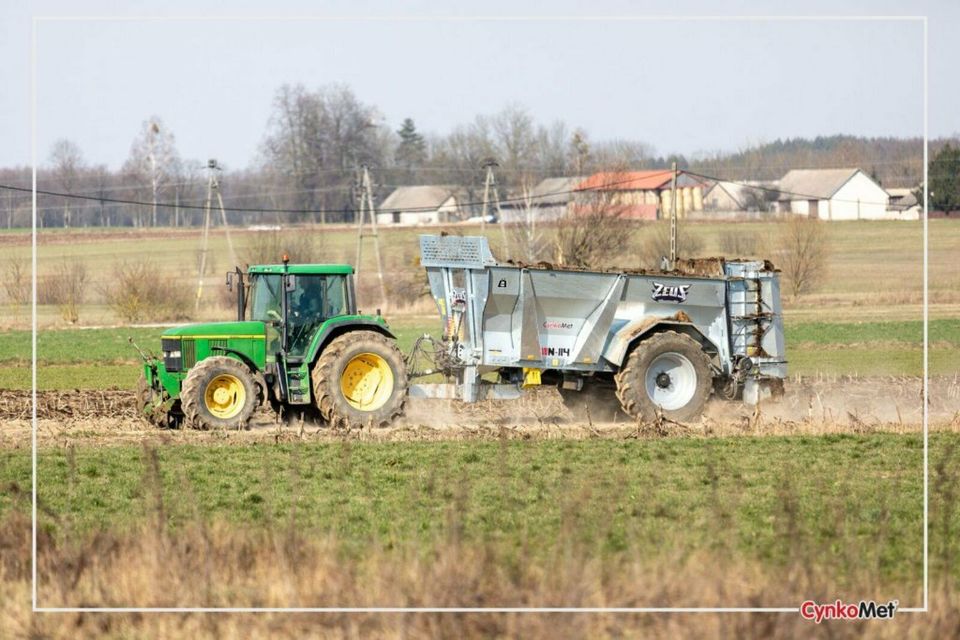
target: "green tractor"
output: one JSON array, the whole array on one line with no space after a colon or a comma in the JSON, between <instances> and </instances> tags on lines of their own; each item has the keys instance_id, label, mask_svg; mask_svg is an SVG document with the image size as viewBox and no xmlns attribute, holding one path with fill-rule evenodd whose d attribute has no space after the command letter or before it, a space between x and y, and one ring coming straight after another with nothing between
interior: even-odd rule
<instances>
[{"instance_id":1,"label":"green tractor","mask_svg":"<svg viewBox=\"0 0 960 640\"><path fill-rule=\"evenodd\" d=\"M376 316L360 315L356 308L352 267L346 265L288 264L285 256L283 264L252 266L244 273L239 268L227 275L227 286L237 291L237 321L176 326L162 333L162 358L144 355L144 365L138 388L138 407L147 420L160 427L184 426L201 429L242 428L260 406L266 403L276 412L294 412L315 407L326 422L335 427L383 426L402 413L407 389L406 369L394 335L378 311Z\"/></svg>"}]
</instances>

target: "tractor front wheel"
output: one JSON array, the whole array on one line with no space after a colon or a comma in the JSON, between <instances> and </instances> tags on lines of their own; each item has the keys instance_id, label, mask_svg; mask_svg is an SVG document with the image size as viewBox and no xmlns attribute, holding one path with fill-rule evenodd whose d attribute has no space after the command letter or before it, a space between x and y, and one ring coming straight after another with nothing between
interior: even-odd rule
<instances>
[{"instance_id":1,"label":"tractor front wheel","mask_svg":"<svg viewBox=\"0 0 960 640\"><path fill-rule=\"evenodd\" d=\"M158 408L154 390L148 384L144 373L141 372L137 383L136 400L136 406L139 416L149 424L155 427L163 428L167 426L165 416L161 409Z\"/></svg>"},{"instance_id":2,"label":"tractor front wheel","mask_svg":"<svg viewBox=\"0 0 960 640\"><path fill-rule=\"evenodd\" d=\"M394 341L377 332L361 330L355 330L337 337L327 345L312 369L314 400L322 416L331 426L353 428L386 426L402 413L406 395L407 377L402 355Z\"/></svg>"},{"instance_id":3,"label":"tractor front wheel","mask_svg":"<svg viewBox=\"0 0 960 640\"><path fill-rule=\"evenodd\" d=\"M236 429L245 426L259 403L259 390L254 375L246 365L238 360L224 356L214 356L202 360L191 369L182 383L180 398L186 426L200 429Z\"/></svg>"},{"instance_id":4,"label":"tractor front wheel","mask_svg":"<svg viewBox=\"0 0 960 640\"><path fill-rule=\"evenodd\" d=\"M651 421L655 419L660 411L668 419L679 421L690 420L700 415L712 390L713 380L709 359L699 343L689 336L671 331L666 331L647 338L632 351L623 368L616 376L617 395L625 412L636 420Z\"/></svg>"}]
</instances>

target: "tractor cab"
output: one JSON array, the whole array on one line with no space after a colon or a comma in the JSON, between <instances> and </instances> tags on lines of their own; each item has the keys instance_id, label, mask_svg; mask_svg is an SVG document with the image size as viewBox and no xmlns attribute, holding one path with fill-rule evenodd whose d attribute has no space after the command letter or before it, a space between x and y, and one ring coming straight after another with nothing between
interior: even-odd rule
<instances>
[{"instance_id":1,"label":"tractor cab","mask_svg":"<svg viewBox=\"0 0 960 640\"><path fill-rule=\"evenodd\" d=\"M325 321L333 318L357 315L351 267L344 265L312 265L274 265L252 266L245 275L238 270L228 276L228 286L233 286L233 276L237 275L238 320L250 320L264 323L267 336L267 351L274 354L283 354L294 359L305 357L310 346L310 340L319 326Z\"/></svg>"}]
</instances>

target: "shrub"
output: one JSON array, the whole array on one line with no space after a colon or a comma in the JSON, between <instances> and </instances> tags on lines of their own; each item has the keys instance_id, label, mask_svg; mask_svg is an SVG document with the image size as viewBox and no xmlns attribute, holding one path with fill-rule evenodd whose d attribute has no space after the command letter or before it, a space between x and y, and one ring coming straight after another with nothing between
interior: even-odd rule
<instances>
[{"instance_id":1,"label":"shrub","mask_svg":"<svg viewBox=\"0 0 960 640\"><path fill-rule=\"evenodd\" d=\"M80 307L83 303L88 282L86 266L78 259L63 259L57 266L53 274L43 276L38 283L38 304L50 304L58 307L62 319L72 324L78 323Z\"/></svg>"},{"instance_id":2,"label":"shrub","mask_svg":"<svg viewBox=\"0 0 960 640\"><path fill-rule=\"evenodd\" d=\"M155 321L182 320L188 319L195 289L183 279L159 273L159 270L150 259L118 262L113 269L113 280L103 288L104 298L116 314L128 322L133 323L144 320Z\"/></svg>"},{"instance_id":3,"label":"shrub","mask_svg":"<svg viewBox=\"0 0 960 640\"><path fill-rule=\"evenodd\" d=\"M16 306L22 306L28 304L31 298L31 289L30 266L26 259L20 258L11 258L7 261L6 276L3 283L5 293L10 303Z\"/></svg>"},{"instance_id":4,"label":"shrub","mask_svg":"<svg viewBox=\"0 0 960 640\"><path fill-rule=\"evenodd\" d=\"M240 259L243 264L275 264L280 262L284 254L288 255L291 262L296 263L327 262L321 258L322 250L322 237L318 234L310 234L308 229L283 231L278 230L260 231L249 233L240 252Z\"/></svg>"},{"instance_id":5,"label":"shrub","mask_svg":"<svg viewBox=\"0 0 960 640\"><path fill-rule=\"evenodd\" d=\"M392 271L390 277L386 279L385 284L388 299L391 303L391 308L402 308L414 306L420 301L429 296L429 287L425 273L421 270L412 270L408 269Z\"/></svg>"},{"instance_id":6,"label":"shrub","mask_svg":"<svg viewBox=\"0 0 960 640\"><path fill-rule=\"evenodd\" d=\"M664 220L653 224L645 225L642 231L641 250L641 257L646 268L659 268L663 257L670 257L670 221ZM678 244L677 249L678 257L697 257L703 252L704 246L703 240L698 236L687 233L682 225L678 232Z\"/></svg>"},{"instance_id":7,"label":"shrub","mask_svg":"<svg viewBox=\"0 0 960 640\"><path fill-rule=\"evenodd\" d=\"M719 239L719 245L722 253L727 256L734 257L738 257L751 256L755 255L757 248L757 238L756 234L742 231L736 228L720 232Z\"/></svg>"}]
</instances>

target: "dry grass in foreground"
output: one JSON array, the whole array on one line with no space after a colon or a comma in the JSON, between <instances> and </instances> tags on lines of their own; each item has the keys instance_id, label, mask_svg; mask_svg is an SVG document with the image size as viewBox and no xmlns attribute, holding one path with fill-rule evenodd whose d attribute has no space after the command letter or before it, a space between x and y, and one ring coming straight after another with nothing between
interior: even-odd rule
<instances>
[{"instance_id":1,"label":"dry grass in foreground","mask_svg":"<svg viewBox=\"0 0 960 640\"><path fill-rule=\"evenodd\" d=\"M861 539L840 537L841 556L852 560L842 574L824 560L802 527L801 498L796 489L781 489L776 530L789 549L785 563L764 562L739 554L718 523L715 543L689 554L664 551L652 555L602 554L579 540L574 529L561 528L555 547L547 551L467 538L458 502L445 509L443 534L427 544L372 544L359 556L345 552L344 540L301 528L295 510L269 528L251 528L198 514L183 527L170 528L160 487L158 458L148 449L143 481L150 510L132 526L101 529L66 537L50 535L43 526L38 546L41 606L236 606L253 607L342 606L580 606L796 606L807 598L820 602L899 599L901 607L919 605L922 595L917 587L906 589L884 578L881 563L864 561ZM681 637L790 638L821 634L833 638L948 638L960 636L957 569L956 502L960 485L957 445L949 443L931 459L931 611L926 614L898 614L894 622L833 622L817 627L794 614L399 614L32 614L30 610L30 521L24 508L8 510L0 527L0 597L5 603L0 626L11 638L147 637L170 638L360 637L411 638L450 637L597 638L630 635L659 638ZM42 505L42 522L62 517ZM13 485L7 489L21 502L28 498ZM826 515L841 524L847 515L839 511Z\"/></svg>"},{"instance_id":2,"label":"dry grass in foreground","mask_svg":"<svg viewBox=\"0 0 960 640\"><path fill-rule=\"evenodd\" d=\"M503 565L494 549L463 546L454 539L432 551L372 549L362 562L347 565L339 561L336 540L310 539L290 530L254 535L218 524L196 527L171 538L151 527L120 534L98 534L61 554L46 552L40 557L41 605L124 606L134 601L147 606L206 605L225 606L527 606L646 606L650 605L795 606L808 597L819 601L899 598L903 607L919 603L921 593L893 593L875 583L869 570L856 577L849 588L834 589L829 568L798 561L780 572L715 556L663 558L653 563L627 562L614 567L602 565L567 547L542 564ZM28 521L20 516L5 521L2 538L7 551L0 578L0 596L6 604L0 624L8 637L27 638L229 638L304 637L347 638L513 637L534 638L617 637L634 634L657 638L696 637L804 638L817 632L832 638L948 638L960 635L960 617L954 585L935 579L929 614L898 614L894 622L830 622L818 628L794 614L417 614L31 614L29 604Z\"/></svg>"}]
</instances>

